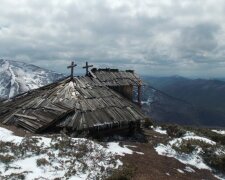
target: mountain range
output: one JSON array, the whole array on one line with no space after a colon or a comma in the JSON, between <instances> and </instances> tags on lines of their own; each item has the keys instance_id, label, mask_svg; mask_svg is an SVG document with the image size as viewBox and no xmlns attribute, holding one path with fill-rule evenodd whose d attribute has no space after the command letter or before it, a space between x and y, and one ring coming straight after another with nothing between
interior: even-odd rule
<instances>
[{"instance_id":1,"label":"mountain range","mask_svg":"<svg viewBox=\"0 0 225 180\"><path fill-rule=\"evenodd\" d=\"M199 121L195 119L199 117L198 116L196 108L191 104L190 103L180 99L174 97L151 86L147 85L146 84L143 88L142 95L142 108L146 114L150 116L152 119L158 123L165 124L163 123L175 124L173 123L184 125L192 125L199 126Z\"/></svg>"},{"instance_id":2,"label":"mountain range","mask_svg":"<svg viewBox=\"0 0 225 180\"><path fill-rule=\"evenodd\" d=\"M175 97L179 102L183 102L181 106L181 103L176 110L176 105L169 108L175 107L174 112L169 112L174 115L178 113L182 112L180 106L184 107L188 106L191 107L189 114L193 119L186 117L186 113L179 118L183 119L184 117L186 121L195 122L190 124L197 124L203 126L210 126L210 127L214 126L225 127L225 82L220 80L193 79L190 79L178 76L166 77L156 77L144 76L143 79L147 86L150 86L158 89L158 91L165 92L167 96L174 98L169 100L174 102ZM183 120L179 120L178 116L176 116L172 121L179 124L183 124ZM164 122L168 122L167 115L163 115L159 115L164 118ZM148 96L148 92L147 95L144 91L144 96ZM159 117L156 117L157 122ZM174 103L178 105L180 103ZM156 112L160 110L156 109Z\"/></svg>"},{"instance_id":3,"label":"mountain range","mask_svg":"<svg viewBox=\"0 0 225 180\"><path fill-rule=\"evenodd\" d=\"M194 79L190 79L177 76L172 76L174 77L160 77L162 78L150 77L144 78L147 83L164 92L165 92L170 95L187 101L198 106L199 106L210 109L213 108L213 109L222 110L225 108L225 95L224 97L225 89L225 82L220 80L216 80Z\"/></svg>"},{"instance_id":4,"label":"mountain range","mask_svg":"<svg viewBox=\"0 0 225 180\"><path fill-rule=\"evenodd\" d=\"M0 97L1 99L5 99L10 98L16 95L21 93L26 92L32 89L38 88L53 82L60 78L64 77L64 75L33 65L15 61L7 60L0 59Z\"/></svg>"}]
</instances>

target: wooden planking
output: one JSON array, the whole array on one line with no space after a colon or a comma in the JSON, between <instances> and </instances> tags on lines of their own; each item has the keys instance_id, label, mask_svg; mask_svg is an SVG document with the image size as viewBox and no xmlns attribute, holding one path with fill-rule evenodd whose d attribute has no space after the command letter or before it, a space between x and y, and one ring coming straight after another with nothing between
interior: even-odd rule
<instances>
[{"instance_id":1,"label":"wooden planking","mask_svg":"<svg viewBox=\"0 0 225 180\"><path fill-rule=\"evenodd\" d=\"M72 117L69 115L67 116L65 116L63 121L61 122L59 122L57 126L62 128L65 127L70 127L70 125L69 125L71 121Z\"/></svg>"},{"instance_id":2,"label":"wooden planking","mask_svg":"<svg viewBox=\"0 0 225 180\"><path fill-rule=\"evenodd\" d=\"M66 111L66 110L58 107L53 104L49 104L48 106L44 106L43 108L49 110L51 110L55 112L60 112L65 113Z\"/></svg>"},{"instance_id":3,"label":"wooden planking","mask_svg":"<svg viewBox=\"0 0 225 180\"><path fill-rule=\"evenodd\" d=\"M78 112L77 117L76 115L76 119L74 119L73 125L73 129L76 130L78 129L80 122L81 116L81 112Z\"/></svg>"},{"instance_id":4,"label":"wooden planking","mask_svg":"<svg viewBox=\"0 0 225 180\"><path fill-rule=\"evenodd\" d=\"M109 69L107 70L97 70L93 72L94 76L101 82L105 85L108 86L120 86L137 85L141 85L141 80L138 76L137 74L131 72L123 71L112 71Z\"/></svg>"},{"instance_id":5,"label":"wooden planking","mask_svg":"<svg viewBox=\"0 0 225 180\"><path fill-rule=\"evenodd\" d=\"M28 130L32 132L36 132L38 129L42 127L42 124L38 122L28 119L22 118L20 118L16 120L17 124Z\"/></svg>"},{"instance_id":6,"label":"wooden planking","mask_svg":"<svg viewBox=\"0 0 225 180\"><path fill-rule=\"evenodd\" d=\"M31 116L20 114L16 114L13 116L20 117L33 120L37 120L37 117Z\"/></svg>"}]
</instances>

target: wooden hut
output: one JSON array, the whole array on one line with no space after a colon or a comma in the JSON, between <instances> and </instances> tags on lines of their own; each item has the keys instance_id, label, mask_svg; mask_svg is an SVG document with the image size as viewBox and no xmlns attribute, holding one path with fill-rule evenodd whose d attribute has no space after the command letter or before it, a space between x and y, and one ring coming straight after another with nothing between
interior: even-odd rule
<instances>
[{"instance_id":1,"label":"wooden hut","mask_svg":"<svg viewBox=\"0 0 225 180\"><path fill-rule=\"evenodd\" d=\"M123 92L127 97L131 98L131 85L139 83L139 79L135 77L133 72L126 73L118 71L93 70L92 73L96 78L88 76L80 77L73 77L69 77L49 85L19 95L11 99L1 102L0 103L0 120L3 124L20 126L32 132L37 133L44 132L48 130L53 130L64 129L77 132L87 130L98 130L116 127L128 126L131 124L138 123L145 118L139 107L119 94L118 92ZM117 92L112 89L118 88Z\"/></svg>"}]
</instances>

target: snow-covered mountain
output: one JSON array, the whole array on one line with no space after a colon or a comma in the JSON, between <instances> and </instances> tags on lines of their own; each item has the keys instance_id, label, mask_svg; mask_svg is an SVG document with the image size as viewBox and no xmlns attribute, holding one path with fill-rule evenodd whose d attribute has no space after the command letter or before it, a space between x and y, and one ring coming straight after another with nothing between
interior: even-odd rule
<instances>
[{"instance_id":1,"label":"snow-covered mountain","mask_svg":"<svg viewBox=\"0 0 225 180\"><path fill-rule=\"evenodd\" d=\"M20 93L21 93L46 85L55 81L58 79L62 78L64 75L56 73L52 71L41 68L37 66L20 62L0 59L0 98L3 99L10 98Z\"/></svg>"}]
</instances>

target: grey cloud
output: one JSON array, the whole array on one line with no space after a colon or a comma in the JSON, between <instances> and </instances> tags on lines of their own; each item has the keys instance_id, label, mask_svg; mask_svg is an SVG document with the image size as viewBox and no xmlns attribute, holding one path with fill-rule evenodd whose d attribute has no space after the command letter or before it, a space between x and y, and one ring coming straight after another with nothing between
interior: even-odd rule
<instances>
[{"instance_id":1,"label":"grey cloud","mask_svg":"<svg viewBox=\"0 0 225 180\"><path fill-rule=\"evenodd\" d=\"M0 54L1 58L7 58L25 61L57 70L63 72L65 71L64 65L72 59L77 59L80 64L87 60L98 66L107 64L111 66L128 68L132 67L141 73L158 75L163 74L175 74L200 76L203 75L206 69L213 66L220 69L225 67L223 63L225 42L220 40L225 35L225 24L223 19L225 11L220 9L225 6L225 2L220 0L216 3L212 0L179 0L167 1L161 0L157 1L149 0L140 1L134 0L126 0L122 2L118 0L90 0L85 1L77 0L64 0L66 1L52 0L47 1L41 0L26 0L22 1L2 0L0 10L0 44ZM222 76L222 70L217 72L217 76Z\"/></svg>"},{"instance_id":2,"label":"grey cloud","mask_svg":"<svg viewBox=\"0 0 225 180\"><path fill-rule=\"evenodd\" d=\"M195 51L213 51L217 46L218 45L215 36L217 33L219 29L219 27L220 26L209 23L205 24L199 24L193 27L183 29L182 32L181 37L181 41L180 46L181 44L182 48Z\"/></svg>"}]
</instances>

